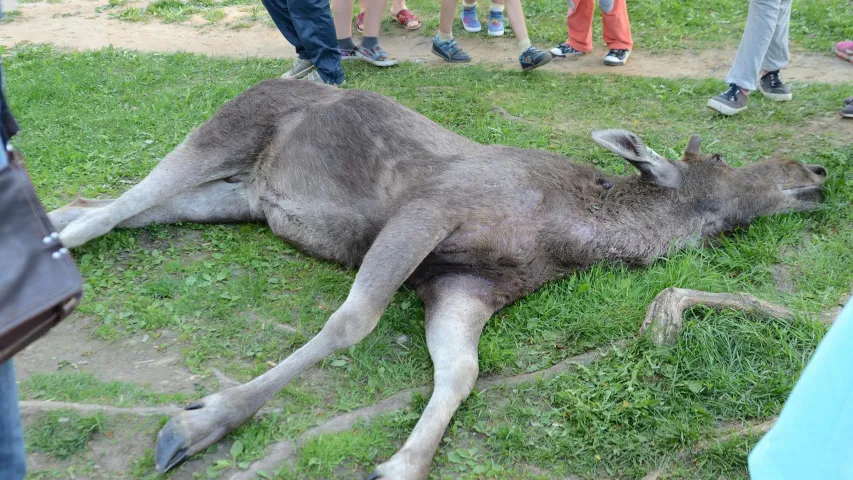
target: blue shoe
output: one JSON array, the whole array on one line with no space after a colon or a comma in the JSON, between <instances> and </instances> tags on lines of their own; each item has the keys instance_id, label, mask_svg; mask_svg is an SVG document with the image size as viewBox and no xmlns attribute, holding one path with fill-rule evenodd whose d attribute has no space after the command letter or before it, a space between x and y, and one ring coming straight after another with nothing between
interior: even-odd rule
<instances>
[{"instance_id":1,"label":"blue shoe","mask_svg":"<svg viewBox=\"0 0 853 480\"><path fill-rule=\"evenodd\" d=\"M546 64L551 61L552 57L550 53L539 50L532 46L519 56L519 60L523 71L529 71Z\"/></svg>"},{"instance_id":2,"label":"blue shoe","mask_svg":"<svg viewBox=\"0 0 853 480\"><path fill-rule=\"evenodd\" d=\"M488 29L488 35L496 37L503 36L505 32L505 27L502 12L490 11Z\"/></svg>"},{"instance_id":3,"label":"blue shoe","mask_svg":"<svg viewBox=\"0 0 853 480\"><path fill-rule=\"evenodd\" d=\"M481 25L477 17L476 5L472 7L464 7L461 14L461 18L464 28L467 32L474 33L481 31Z\"/></svg>"},{"instance_id":4,"label":"blue shoe","mask_svg":"<svg viewBox=\"0 0 853 480\"><path fill-rule=\"evenodd\" d=\"M440 42L437 36L433 38L432 52L438 56L449 62L460 63L469 62L471 59L470 55L463 51L458 45L455 40Z\"/></svg>"}]
</instances>

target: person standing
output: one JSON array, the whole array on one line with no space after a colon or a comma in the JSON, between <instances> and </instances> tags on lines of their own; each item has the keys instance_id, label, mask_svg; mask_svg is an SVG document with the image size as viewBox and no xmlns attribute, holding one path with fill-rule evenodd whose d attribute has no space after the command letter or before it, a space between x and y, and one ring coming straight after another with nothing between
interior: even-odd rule
<instances>
[{"instance_id":1,"label":"person standing","mask_svg":"<svg viewBox=\"0 0 853 480\"><path fill-rule=\"evenodd\" d=\"M633 42L627 9L626 0L597 0L602 13L603 38L609 50L604 59L605 65L612 66L624 65L627 61L633 46ZM559 58L571 58L581 56L593 51L592 38L592 25L596 0L568 0L568 13L567 17L568 37L566 42L551 49L550 53Z\"/></svg>"},{"instance_id":2,"label":"person standing","mask_svg":"<svg viewBox=\"0 0 853 480\"><path fill-rule=\"evenodd\" d=\"M291 69L283 74L281 78L303 78L307 80L334 85L342 85L345 78L329 3L327 0L261 0L282 35L295 47L298 58Z\"/></svg>"},{"instance_id":3,"label":"person standing","mask_svg":"<svg viewBox=\"0 0 853 480\"><path fill-rule=\"evenodd\" d=\"M386 0L365 0L366 7L365 11L366 17L363 36L360 44L356 44L352 37L352 18L354 10L354 0L332 0L332 9L334 13L334 19L337 41L341 54L341 61L360 59L380 67L387 67L395 65L397 61L391 58L380 45L378 37L381 24L381 15L385 7Z\"/></svg>"},{"instance_id":4,"label":"person standing","mask_svg":"<svg viewBox=\"0 0 853 480\"><path fill-rule=\"evenodd\" d=\"M489 18L487 30L489 36L499 37L504 35L505 29L503 14L505 7L505 0L490 0ZM460 16L464 29L468 32L473 33L480 32L482 28L477 13L477 4L476 0L469 1L463 0L463 9Z\"/></svg>"},{"instance_id":5,"label":"person standing","mask_svg":"<svg viewBox=\"0 0 853 480\"><path fill-rule=\"evenodd\" d=\"M748 12L746 24L732 68L725 81L730 85L726 91L708 100L707 106L723 115L735 115L746 109L749 93L758 89L764 97L777 101L792 101L792 89L783 82L779 71L789 63L788 39L792 0L751 0Z\"/></svg>"},{"instance_id":6,"label":"person standing","mask_svg":"<svg viewBox=\"0 0 853 480\"><path fill-rule=\"evenodd\" d=\"M518 58L522 70L529 71L551 62L552 56L548 52L542 51L533 46L530 42L523 10L520 0L506 0L506 10L512 28L517 39L516 43L519 48L520 54ZM432 52L446 61L457 63L469 62L472 58L459 47L453 37L452 26L459 0L441 0L439 31L433 39Z\"/></svg>"}]
</instances>

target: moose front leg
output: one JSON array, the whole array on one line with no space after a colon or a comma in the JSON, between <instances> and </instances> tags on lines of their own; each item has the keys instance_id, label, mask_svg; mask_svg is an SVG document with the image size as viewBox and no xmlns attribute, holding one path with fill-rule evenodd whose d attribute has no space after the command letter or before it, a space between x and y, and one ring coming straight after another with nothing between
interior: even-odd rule
<instances>
[{"instance_id":1,"label":"moose front leg","mask_svg":"<svg viewBox=\"0 0 853 480\"><path fill-rule=\"evenodd\" d=\"M476 280L456 279L444 281L440 279L441 284L427 295L423 295L426 308L426 340L434 368L434 391L416 426L402 448L387 461L378 466L367 479L402 480L418 480L427 478L433 458L446 429L455 411L469 395L478 377L478 343L483 327L495 310L484 301L482 291L487 289Z\"/></svg>"},{"instance_id":2,"label":"moose front leg","mask_svg":"<svg viewBox=\"0 0 853 480\"><path fill-rule=\"evenodd\" d=\"M793 311L770 303L748 294L713 293L689 289L670 287L660 292L649 306L643 323L640 330L640 334L648 331L652 341L658 345L675 342L683 323L683 313L686 309L700 305L712 308L721 309L725 308L745 311L749 313L760 313L770 317L793 321L797 317ZM832 315L821 315L820 320L825 323L832 323Z\"/></svg>"},{"instance_id":3,"label":"moose front leg","mask_svg":"<svg viewBox=\"0 0 853 480\"><path fill-rule=\"evenodd\" d=\"M381 231L366 255L346 300L331 316L320 332L308 342L275 367L249 382L209 396L190 406L167 423L159 432L155 452L155 466L161 473L172 468L191 456L202 451L248 420L269 400L304 370L336 351L356 344L374 329L395 292L423 260L455 225L446 221L437 209L423 208L409 208L392 218Z\"/></svg>"}]
</instances>

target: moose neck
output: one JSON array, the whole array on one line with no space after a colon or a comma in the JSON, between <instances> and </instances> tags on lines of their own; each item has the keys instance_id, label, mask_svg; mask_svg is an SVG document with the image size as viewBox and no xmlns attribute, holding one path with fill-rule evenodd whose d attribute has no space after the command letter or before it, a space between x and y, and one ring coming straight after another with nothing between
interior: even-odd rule
<instances>
[{"instance_id":1,"label":"moose neck","mask_svg":"<svg viewBox=\"0 0 853 480\"><path fill-rule=\"evenodd\" d=\"M612 186L597 199L586 203L581 222L570 219L563 239L567 248L561 249L567 258L560 259L567 264L588 264L603 260L617 260L632 264L645 264L676 249L680 249L699 242L702 237L702 219L686 205L675 190L643 182L637 176L629 177L611 177ZM583 253L579 258L576 249L579 244Z\"/></svg>"}]
</instances>

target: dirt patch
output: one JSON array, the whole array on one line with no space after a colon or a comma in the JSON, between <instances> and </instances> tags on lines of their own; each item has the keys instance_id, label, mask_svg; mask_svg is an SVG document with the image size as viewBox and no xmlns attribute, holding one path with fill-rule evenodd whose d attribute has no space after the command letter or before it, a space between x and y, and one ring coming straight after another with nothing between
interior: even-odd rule
<instances>
[{"instance_id":1,"label":"dirt patch","mask_svg":"<svg viewBox=\"0 0 853 480\"><path fill-rule=\"evenodd\" d=\"M90 372L102 381L120 381L142 385L157 393L195 393L199 387L209 391L210 385L207 380L191 373L185 366L179 349L175 346L177 339L174 333L164 330L158 338L149 333L136 335L124 341L110 343L91 337L91 319L75 316L64 321L45 336L32 344L15 357L17 378L22 381L37 373L55 372L60 370ZM174 345L161 351L156 347L164 344Z\"/></svg>"},{"instance_id":2,"label":"dirt patch","mask_svg":"<svg viewBox=\"0 0 853 480\"><path fill-rule=\"evenodd\" d=\"M222 24L200 27L196 19L182 24L153 22L133 23L109 18L112 10L102 10L108 3L104 0L71 0L60 4L35 3L18 5L22 16L3 26L0 32L0 44L8 47L23 42L50 43L59 47L81 50L104 48L108 46L152 52L174 52L183 51L216 56L280 58L294 58L296 53L275 28L256 23L246 23L246 28L235 29ZM605 67L601 61L600 52L573 60L556 60L542 69L563 72L586 73L618 73L628 75L674 78L682 77L723 79L730 67L735 50L718 50L653 55L642 50L635 50L629 63L622 67ZM784 71L787 80L828 83L849 83L853 74L853 66L828 55L794 52L791 65ZM399 59L432 64L442 64L442 60L430 53L430 37L421 32L403 32L382 37L383 46ZM511 39L487 39L460 37L460 43L473 57L475 62L488 62L518 69L516 47ZM237 19L242 7L225 7L226 19Z\"/></svg>"}]
</instances>

